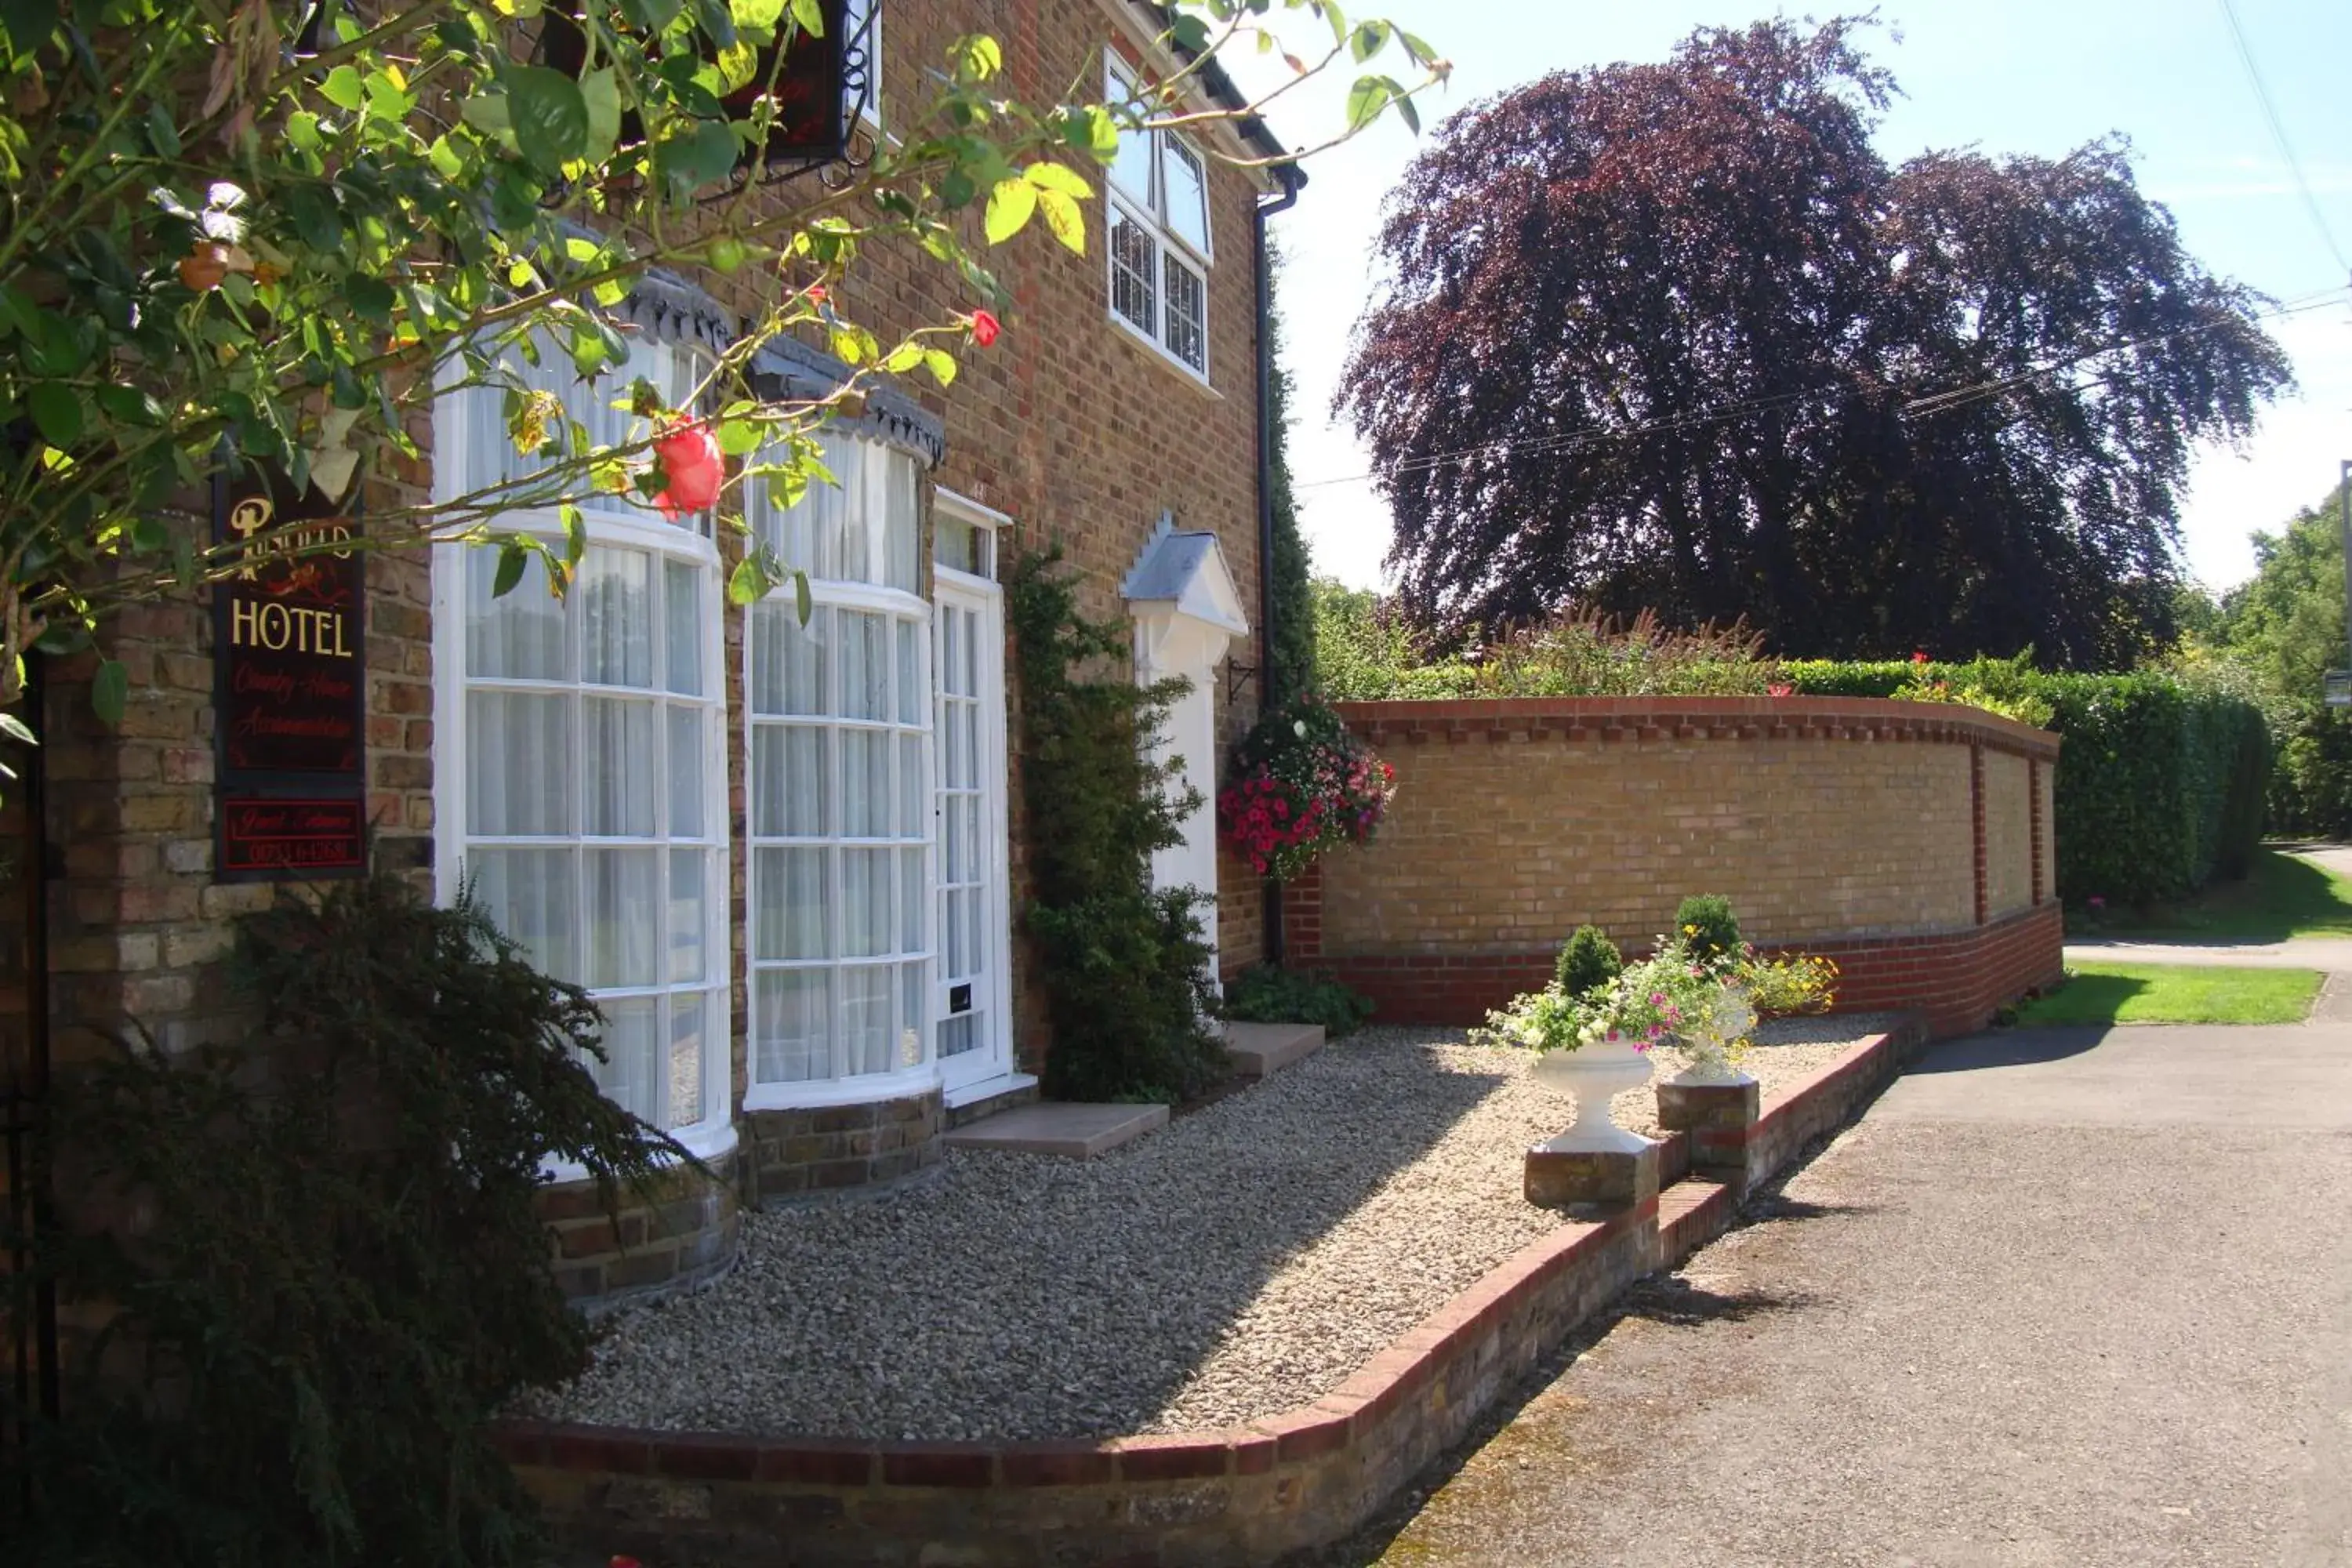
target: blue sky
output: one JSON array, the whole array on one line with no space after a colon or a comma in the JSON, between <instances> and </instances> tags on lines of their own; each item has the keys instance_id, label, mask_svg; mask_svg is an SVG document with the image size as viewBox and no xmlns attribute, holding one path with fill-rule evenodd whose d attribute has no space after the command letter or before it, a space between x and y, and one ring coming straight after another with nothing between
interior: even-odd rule
<instances>
[{"instance_id":1,"label":"blue sky","mask_svg":"<svg viewBox=\"0 0 2352 1568\"><path fill-rule=\"evenodd\" d=\"M1882 7L1865 49L1895 75L1903 92L1880 124L1878 144L1891 160L1948 146L2056 155L2095 137L2119 132L2134 142L2142 189L2171 207L2189 249L2209 268L2283 300L2302 299L2348 282L2283 162L2218 0L1899 0ZM1419 143L1391 115L1356 141L1314 158L1302 203L1276 227L1290 260L1283 286L1287 361L1299 384L1291 462L1318 569L1362 586L1379 583L1390 531L1384 504L1360 476L1371 464L1350 433L1328 424L1329 398L1351 326L1375 286L1369 258L1381 205ZM2184 550L2190 572L2217 589L2252 573L2251 530L2273 527L2333 487L2340 458L2352 457L2352 302L2336 301L2268 324L2294 361L2300 386L2272 407L2246 448L2201 453L2185 509ZM1360 0L1350 15L1391 16L1455 62L1451 86L1423 108L1423 121L1557 69L1663 57L1695 26L1743 25L1771 11L1668 0L1601 5L1528 0ZM2235 0L2274 108L2338 247L2352 256L2352 6L2342 0ZM1270 118L1292 145L1322 141L1339 122L1340 79L1293 92ZM1255 59L1234 62L1248 87L1270 85Z\"/></svg>"}]
</instances>

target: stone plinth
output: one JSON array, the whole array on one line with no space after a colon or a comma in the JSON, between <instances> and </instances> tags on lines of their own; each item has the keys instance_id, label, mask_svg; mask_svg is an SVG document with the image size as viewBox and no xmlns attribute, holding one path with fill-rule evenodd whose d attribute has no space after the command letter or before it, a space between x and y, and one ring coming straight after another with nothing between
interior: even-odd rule
<instances>
[{"instance_id":1,"label":"stone plinth","mask_svg":"<svg viewBox=\"0 0 2352 1568\"><path fill-rule=\"evenodd\" d=\"M1743 1081L1717 1083L1659 1082L1655 1088L1660 1128L1666 1131L1690 1133L1691 1169L1723 1178L1727 1173L1736 1173L1740 1179L1733 1184L1745 1187L1752 1131L1760 1119L1760 1085L1751 1077Z\"/></svg>"},{"instance_id":2,"label":"stone plinth","mask_svg":"<svg viewBox=\"0 0 2352 1568\"><path fill-rule=\"evenodd\" d=\"M1539 1206L1558 1208L1579 1219L1603 1220L1658 1197L1658 1147L1654 1142L1636 1153L1594 1151L1557 1151L1539 1146L1529 1150L1525 1162L1524 1191L1528 1201Z\"/></svg>"}]
</instances>

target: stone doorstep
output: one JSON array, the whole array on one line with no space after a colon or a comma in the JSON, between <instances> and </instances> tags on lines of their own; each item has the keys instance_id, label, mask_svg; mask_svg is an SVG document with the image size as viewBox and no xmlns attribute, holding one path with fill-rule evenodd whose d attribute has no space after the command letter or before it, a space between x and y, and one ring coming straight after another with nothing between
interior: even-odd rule
<instances>
[{"instance_id":1,"label":"stone doorstep","mask_svg":"<svg viewBox=\"0 0 2352 1568\"><path fill-rule=\"evenodd\" d=\"M1051 1101L1023 1106L991 1115L945 1133L940 1142L949 1148L1030 1153L1090 1159L1168 1124L1169 1108L1159 1104L1095 1104Z\"/></svg>"},{"instance_id":2,"label":"stone doorstep","mask_svg":"<svg viewBox=\"0 0 2352 1568\"><path fill-rule=\"evenodd\" d=\"M1287 1067L1319 1050L1326 1043L1326 1030L1319 1025L1228 1021L1222 1027L1233 1069L1243 1078L1261 1079Z\"/></svg>"}]
</instances>

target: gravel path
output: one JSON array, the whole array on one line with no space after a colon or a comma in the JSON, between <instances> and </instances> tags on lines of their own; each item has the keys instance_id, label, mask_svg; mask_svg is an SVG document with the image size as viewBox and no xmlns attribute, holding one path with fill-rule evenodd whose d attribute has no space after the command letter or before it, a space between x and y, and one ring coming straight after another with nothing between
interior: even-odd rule
<instances>
[{"instance_id":1,"label":"gravel path","mask_svg":"<svg viewBox=\"0 0 2352 1568\"><path fill-rule=\"evenodd\" d=\"M530 1415L655 1427L938 1439L1081 1437L1227 1426L1310 1403L1508 1254L1559 1222L1520 1197L1521 1154L1570 1120L1573 1100L1534 1085L1521 1052L1466 1046L1458 1031L1378 1028L1349 1037L1264 1083L1176 1121L1169 1129L1092 1163L998 1153L950 1152L938 1178L880 1202L747 1215L741 1263L705 1290L618 1316L592 1371L572 1388L527 1406ZM1820 1066L1887 1020L1856 1016L1767 1025L1747 1063L1767 1089ZM1617 1120L1639 1131L1654 1127L1654 1098L1646 1088L1618 1097ZM1660 1075L1680 1070L1675 1052L1658 1052Z\"/></svg>"}]
</instances>

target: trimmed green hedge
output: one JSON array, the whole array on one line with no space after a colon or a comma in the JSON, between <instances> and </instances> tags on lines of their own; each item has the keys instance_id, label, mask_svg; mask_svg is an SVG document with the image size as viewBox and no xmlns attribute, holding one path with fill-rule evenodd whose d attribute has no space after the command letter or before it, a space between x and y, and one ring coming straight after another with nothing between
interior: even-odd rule
<instances>
[{"instance_id":1,"label":"trimmed green hedge","mask_svg":"<svg viewBox=\"0 0 2352 1568\"><path fill-rule=\"evenodd\" d=\"M1965 664L1797 661L1781 666L1781 678L1808 694L1886 698L1918 677L1981 689L1996 697L2039 697L2054 710L2050 727L2064 738L2054 787L2059 894L2072 904L2097 896L2114 903L2145 904L2185 897L2216 879L2242 879L2261 833L2272 759L2268 731L2259 710L2239 698L2197 689L2156 672L2107 675L2040 673L2013 661L1982 660Z\"/></svg>"}]
</instances>

